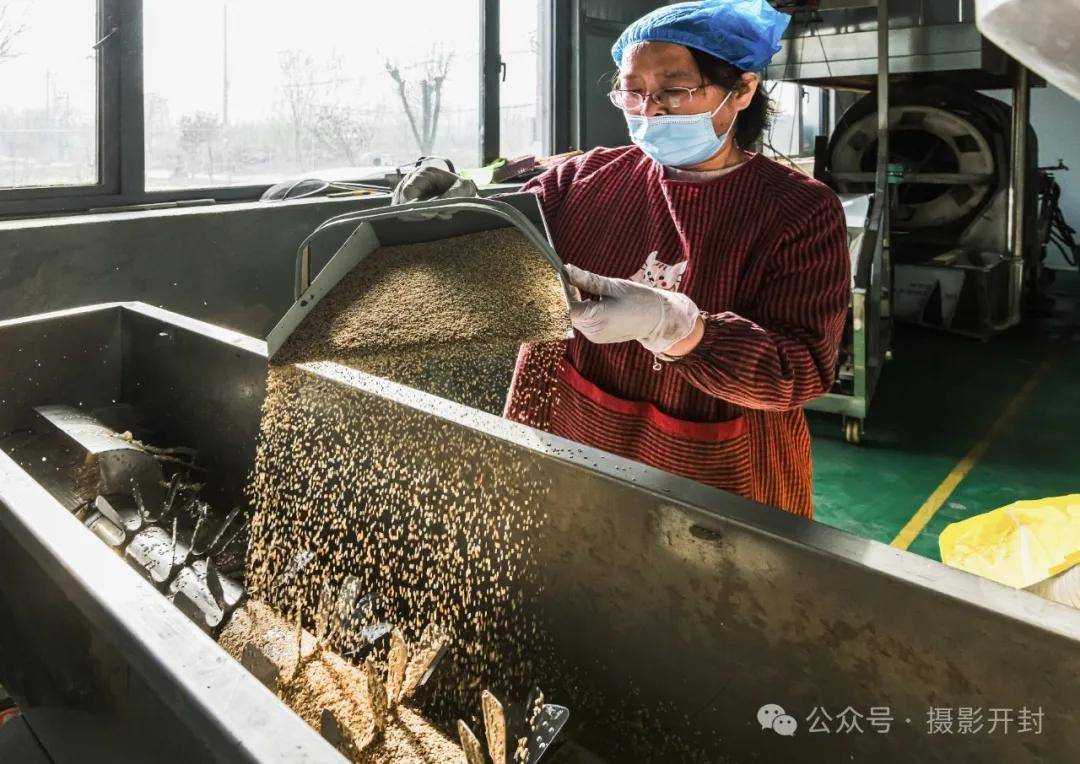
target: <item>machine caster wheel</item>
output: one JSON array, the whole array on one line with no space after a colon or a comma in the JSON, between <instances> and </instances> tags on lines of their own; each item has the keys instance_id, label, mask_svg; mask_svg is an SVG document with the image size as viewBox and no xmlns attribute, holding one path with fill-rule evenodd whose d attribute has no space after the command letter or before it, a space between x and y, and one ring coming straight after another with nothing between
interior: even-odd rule
<instances>
[{"instance_id":1,"label":"machine caster wheel","mask_svg":"<svg viewBox=\"0 0 1080 764\"><path fill-rule=\"evenodd\" d=\"M858 445L861 443L861 438L863 431L863 419L845 417L843 421L845 439L849 444Z\"/></svg>"}]
</instances>

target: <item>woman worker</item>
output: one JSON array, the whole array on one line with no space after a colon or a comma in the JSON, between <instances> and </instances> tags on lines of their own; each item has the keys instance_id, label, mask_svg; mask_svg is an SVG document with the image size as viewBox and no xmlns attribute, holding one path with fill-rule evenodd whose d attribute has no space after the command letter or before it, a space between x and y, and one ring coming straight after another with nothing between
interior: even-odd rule
<instances>
[{"instance_id":1,"label":"woman worker","mask_svg":"<svg viewBox=\"0 0 1080 764\"><path fill-rule=\"evenodd\" d=\"M514 420L808 517L812 517L810 438L801 406L830 389L849 298L849 265L845 221L839 199L823 184L750 151L768 122L769 101L756 75L774 54L789 19L762 0L704 0L663 7L632 23L612 48L619 76L609 98L624 112L633 146L595 149L532 180L523 189L537 194L571 282L582 293L570 312L576 336L559 349L555 394L547 398L530 394L528 380L546 378L551 352L540 346L522 347L506 411ZM429 166L412 173L395 192L396 202L461 193L461 179Z\"/></svg>"}]
</instances>

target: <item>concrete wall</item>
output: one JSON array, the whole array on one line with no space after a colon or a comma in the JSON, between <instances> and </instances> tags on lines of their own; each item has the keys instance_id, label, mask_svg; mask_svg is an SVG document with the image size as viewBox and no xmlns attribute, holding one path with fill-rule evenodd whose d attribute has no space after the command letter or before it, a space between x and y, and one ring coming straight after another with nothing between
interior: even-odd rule
<instances>
[{"instance_id":1,"label":"concrete wall","mask_svg":"<svg viewBox=\"0 0 1080 764\"><path fill-rule=\"evenodd\" d=\"M1080 229L1080 129L1080 102L1055 87L1033 89L1031 122L1039 138L1039 162L1041 166L1055 165L1060 157L1072 170L1068 172L1060 172L1055 175L1062 189L1061 206L1067 222L1075 228ZM1053 248L1046 261L1051 268L1072 269ZM992 91L988 94L1011 104L1011 91Z\"/></svg>"},{"instance_id":2,"label":"concrete wall","mask_svg":"<svg viewBox=\"0 0 1080 764\"><path fill-rule=\"evenodd\" d=\"M262 338L292 303L295 253L298 245L323 219L352 210L385 203L386 197L380 199L306 200L272 203L251 203L156 211L116 213L0 222L0 319L108 301L139 300ZM313 267L321 267L347 233L343 230L338 236L328 234L314 250Z\"/></svg>"}]
</instances>

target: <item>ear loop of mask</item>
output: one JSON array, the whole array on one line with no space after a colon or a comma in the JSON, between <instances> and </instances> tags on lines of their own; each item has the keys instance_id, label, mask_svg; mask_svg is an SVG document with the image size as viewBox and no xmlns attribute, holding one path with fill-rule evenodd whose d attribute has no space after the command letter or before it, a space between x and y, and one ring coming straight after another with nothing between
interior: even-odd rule
<instances>
[{"instance_id":1,"label":"ear loop of mask","mask_svg":"<svg viewBox=\"0 0 1080 764\"><path fill-rule=\"evenodd\" d=\"M715 117L718 112L724 107L735 91L730 89L726 97L723 99L721 103L710 115L710 117Z\"/></svg>"}]
</instances>

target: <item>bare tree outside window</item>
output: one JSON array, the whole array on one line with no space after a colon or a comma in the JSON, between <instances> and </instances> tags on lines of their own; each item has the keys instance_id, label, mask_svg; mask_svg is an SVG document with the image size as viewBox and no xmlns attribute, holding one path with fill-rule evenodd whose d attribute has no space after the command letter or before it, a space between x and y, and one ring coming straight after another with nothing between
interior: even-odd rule
<instances>
[{"instance_id":1,"label":"bare tree outside window","mask_svg":"<svg viewBox=\"0 0 1080 764\"><path fill-rule=\"evenodd\" d=\"M317 81L315 60L313 56L299 50L286 50L279 53L279 65L284 79L282 87L286 112L290 127L294 160L301 167L306 167L308 153L305 138L315 102Z\"/></svg>"},{"instance_id":2,"label":"bare tree outside window","mask_svg":"<svg viewBox=\"0 0 1080 764\"><path fill-rule=\"evenodd\" d=\"M360 113L359 105L363 104L365 95L362 78L347 71L342 55L333 53L327 59L318 77L319 87L309 123L310 134L323 155L320 160L332 163L346 162L350 166L359 165L362 154L369 148L373 132L371 117L366 118Z\"/></svg>"},{"instance_id":3,"label":"bare tree outside window","mask_svg":"<svg viewBox=\"0 0 1080 764\"><path fill-rule=\"evenodd\" d=\"M217 116L204 112L199 112L195 114L182 117L179 122L180 132L180 146L192 159L197 168L202 156L200 149L205 146L205 152L206 161L205 166L210 182L214 183L215 163L215 147L221 138L222 132L222 122Z\"/></svg>"},{"instance_id":4,"label":"bare tree outside window","mask_svg":"<svg viewBox=\"0 0 1080 764\"><path fill-rule=\"evenodd\" d=\"M270 184L300 176L334 179L380 177L380 168L408 163L420 152L451 157L462 168L480 161L478 134L482 117L479 71L481 5L474 0L434 0L343 2L336 0L307 0L302 4L232 0L200 0L196 4L164 0L143 0L146 181L151 190L207 187L208 145L200 142L194 152L181 147L179 117L204 112L222 120L221 137L213 146L215 183L230 186ZM546 52L536 45L546 2L517 0L504 4L500 18L508 77L502 85L503 152L540 152L546 128L538 98L545 75ZM0 0L45 6L44 0ZM199 40L197 55L191 55L192 39ZM0 174L5 158L0 136Z\"/></svg>"},{"instance_id":5,"label":"bare tree outside window","mask_svg":"<svg viewBox=\"0 0 1080 764\"><path fill-rule=\"evenodd\" d=\"M333 157L343 157L351 167L360 164L360 157L369 145L372 133L370 126L364 122L353 107L335 103L329 103L316 106L311 119L311 131L316 142Z\"/></svg>"},{"instance_id":6,"label":"bare tree outside window","mask_svg":"<svg viewBox=\"0 0 1080 764\"><path fill-rule=\"evenodd\" d=\"M97 137L96 57L94 49L98 0L66 0L62 4L28 0L0 0L0 188L47 186L90 185L99 179ZM63 5L63 12L58 14L56 5Z\"/></svg>"},{"instance_id":7,"label":"bare tree outside window","mask_svg":"<svg viewBox=\"0 0 1080 764\"><path fill-rule=\"evenodd\" d=\"M13 9L7 2L0 1L0 64L19 55L14 44L25 31L25 26L15 20Z\"/></svg>"},{"instance_id":8,"label":"bare tree outside window","mask_svg":"<svg viewBox=\"0 0 1080 764\"><path fill-rule=\"evenodd\" d=\"M347 73L342 57L336 53L322 59L294 49L279 53L279 65L283 74L282 91L286 121L289 126L295 163L299 169L306 170L323 163L356 165L371 142L372 132L370 121L365 119L357 105L363 103L362 79Z\"/></svg>"},{"instance_id":9,"label":"bare tree outside window","mask_svg":"<svg viewBox=\"0 0 1080 764\"><path fill-rule=\"evenodd\" d=\"M419 75L411 80L402 74L402 67L388 59L385 63L385 68L397 87L398 95L405 110L413 136L422 155L430 155L436 140L442 101L442 92L454 55L433 47L426 61L418 66Z\"/></svg>"}]
</instances>

